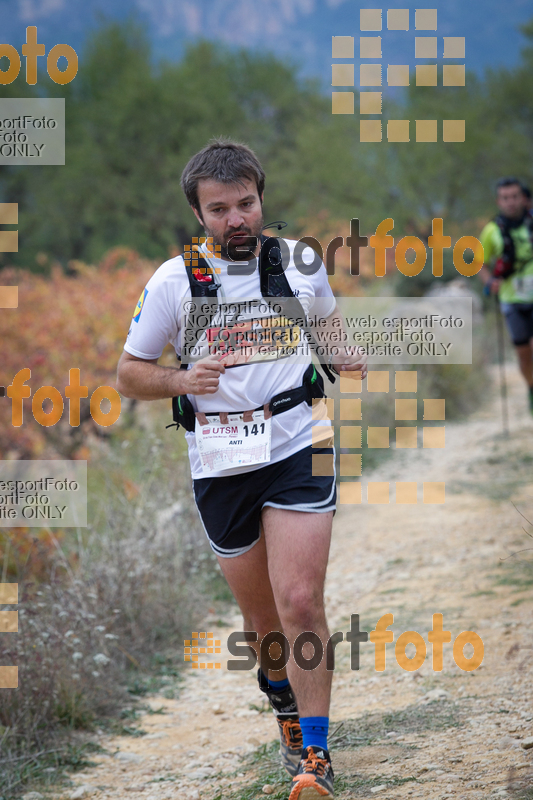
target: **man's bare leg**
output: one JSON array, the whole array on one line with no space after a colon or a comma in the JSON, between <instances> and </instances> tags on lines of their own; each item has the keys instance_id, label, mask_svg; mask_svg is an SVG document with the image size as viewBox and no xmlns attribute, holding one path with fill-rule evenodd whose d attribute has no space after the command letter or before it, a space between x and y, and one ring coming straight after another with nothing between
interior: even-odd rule
<instances>
[{"instance_id":1,"label":"man's bare leg","mask_svg":"<svg viewBox=\"0 0 533 800\"><path fill-rule=\"evenodd\" d=\"M329 713L332 673L326 670L326 645L329 635L324 608L323 591L330 544L333 512L317 513L301 512L265 507L262 516L268 559L268 572L283 632L287 637L292 648L295 639L302 632L311 631L319 635L324 649L324 656L319 666L313 670L306 671L299 668L291 657L288 666L288 675L297 699L300 717L319 716L328 717ZM308 658L312 655L312 644L304 647L304 656Z\"/></svg>"},{"instance_id":2,"label":"man's bare leg","mask_svg":"<svg viewBox=\"0 0 533 800\"><path fill-rule=\"evenodd\" d=\"M331 536L332 512L310 513L264 507L262 514L263 535L258 543L246 553L232 559L219 559L221 568L243 613L246 629L257 631L260 640L267 632L278 630L283 631L292 647L298 635L306 631L316 632L322 643L325 655L315 670L302 670L291 657L288 663L288 675L298 706L298 715L312 725L311 740L302 752L302 732L297 721L278 719L282 763L293 778L292 800L307 798L333 797L333 773L328 755L316 747L320 739L327 736L327 722L315 718L329 718L332 672L326 670L325 650L329 634L324 612L323 590ZM310 643L303 647L303 656L308 659L314 654ZM285 673L269 671L268 678L281 680ZM327 747L326 738L320 746ZM307 740L304 732L303 743Z\"/></svg>"},{"instance_id":3,"label":"man's bare leg","mask_svg":"<svg viewBox=\"0 0 533 800\"><path fill-rule=\"evenodd\" d=\"M533 339L527 344L516 346L516 348L520 370L529 387L533 386Z\"/></svg>"},{"instance_id":4,"label":"man's bare leg","mask_svg":"<svg viewBox=\"0 0 533 800\"><path fill-rule=\"evenodd\" d=\"M252 548L242 555L231 558L224 558L218 557L218 562L243 615L244 631L255 631L258 635L258 642L249 644L256 652L260 663L259 646L262 638L272 631L282 631L281 623L278 614L271 586L268 568L264 532L261 538ZM280 681L286 678L287 673L285 668L281 670L272 671L266 676L275 681Z\"/></svg>"},{"instance_id":5,"label":"man's bare leg","mask_svg":"<svg viewBox=\"0 0 533 800\"><path fill-rule=\"evenodd\" d=\"M219 558L219 563L231 589L243 613L244 629L257 632L258 641L249 645L256 653L260 664L260 643L264 636L273 631L282 631L273 595L268 569L264 533L260 540L248 552L234 558ZM302 737L294 695L288 684L284 687L270 688L261 677L259 686L267 695L277 720L280 738L280 752L282 764L291 776L296 775L302 754ZM286 669L270 670L261 665L263 674L268 680L286 682L287 674ZM272 645L270 651L271 658L276 658L282 653L278 645Z\"/></svg>"},{"instance_id":6,"label":"man's bare leg","mask_svg":"<svg viewBox=\"0 0 533 800\"><path fill-rule=\"evenodd\" d=\"M305 631L314 631L320 638L324 648L324 657L317 669L309 671L301 670L291 657L288 667L289 678L296 695L300 716L328 716L332 672L326 670L325 648L329 635L324 611L323 590L331 536L332 512L320 513L295 512L266 507L263 512L263 524L264 534L256 545L245 553L234 558L218 558L219 564L243 615L245 630L257 631L259 644L262 638L271 631L283 631L292 648L296 636ZM270 680L282 680L285 676L285 669L269 673ZM306 645L305 656L312 655L312 645Z\"/></svg>"}]
</instances>

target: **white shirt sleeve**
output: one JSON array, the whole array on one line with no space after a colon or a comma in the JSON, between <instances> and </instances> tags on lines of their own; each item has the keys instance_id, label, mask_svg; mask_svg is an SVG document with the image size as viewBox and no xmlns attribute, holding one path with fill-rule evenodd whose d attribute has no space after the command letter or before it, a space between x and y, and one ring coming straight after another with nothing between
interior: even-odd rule
<instances>
[{"instance_id":1,"label":"white shirt sleeve","mask_svg":"<svg viewBox=\"0 0 533 800\"><path fill-rule=\"evenodd\" d=\"M178 338L179 326L178 316L179 302L173 306L171 298L173 294L173 283L169 281L165 275L165 271L159 273L163 265L148 282L136 307L124 349L132 355L142 359L153 360L158 359L169 342L175 344Z\"/></svg>"},{"instance_id":2,"label":"white shirt sleeve","mask_svg":"<svg viewBox=\"0 0 533 800\"><path fill-rule=\"evenodd\" d=\"M329 283L325 265L322 263L317 272L307 277L312 283L314 295L314 300L311 301L310 308L310 312L323 317L328 317L334 312L336 305L336 299Z\"/></svg>"},{"instance_id":3,"label":"white shirt sleeve","mask_svg":"<svg viewBox=\"0 0 533 800\"><path fill-rule=\"evenodd\" d=\"M323 262L322 262L318 270L313 274L308 277L312 282L315 289L315 295L318 297L332 297L334 296L329 282L326 268Z\"/></svg>"},{"instance_id":4,"label":"white shirt sleeve","mask_svg":"<svg viewBox=\"0 0 533 800\"><path fill-rule=\"evenodd\" d=\"M336 300L330 285L325 265L321 261L318 270L309 275L304 268L297 269L294 259L294 252L297 242L293 240L285 240L289 248L291 256L287 276L290 284L297 297L301 299L307 314L314 314L321 317L326 317L333 313L336 305ZM307 264L316 263L317 257L313 249L308 246L300 252L300 258Z\"/></svg>"}]
</instances>

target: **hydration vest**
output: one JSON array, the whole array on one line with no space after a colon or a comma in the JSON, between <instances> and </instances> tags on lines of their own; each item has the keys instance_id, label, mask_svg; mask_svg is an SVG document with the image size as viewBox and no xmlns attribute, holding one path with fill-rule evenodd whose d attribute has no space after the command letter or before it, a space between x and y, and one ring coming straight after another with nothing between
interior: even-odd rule
<instances>
[{"instance_id":1,"label":"hydration vest","mask_svg":"<svg viewBox=\"0 0 533 800\"><path fill-rule=\"evenodd\" d=\"M286 277L282 262L281 248L277 238L262 235L260 253L258 257L261 295L265 300L276 298L276 304L283 303L283 298L290 298L291 312L283 312L288 319L306 320L306 315L301 304L294 294ZM275 395L267 405L266 413L274 415L290 409L302 402L306 402L311 405L313 399L325 396L323 380L312 363L304 373L302 386ZM184 259L192 298L201 298L212 301L217 300L220 284L216 282L215 274L205 258L197 251L198 264L192 265L192 258ZM195 431L195 413L192 405L186 394L172 398L173 419L177 428L181 425L188 431ZM317 343L311 332L306 327L304 332L311 347L316 354L323 370L333 384L336 378L325 362L323 355L317 352ZM216 312L217 306L214 302L210 304L212 313L207 313L208 323L196 331L196 338L208 327ZM182 364L181 369L187 369L187 365Z\"/></svg>"},{"instance_id":2,"label":"hydration vest","mask_svg":"<svg viewBox=\"0 0 533 800\"><path fill-rule=\"evenodd\" d=\"M504 245L503 251L501 255L496 261L493 270L493 277L500 279L506 279L516 272L515 266L516 262L515 242L511 234L512 230L525 225L528 230L533 253L533 216L528 212L520 222L516 222L507 218L500 214L495 217L494 221L497 225L501 233Z\"/></svg>"}]
</instances>

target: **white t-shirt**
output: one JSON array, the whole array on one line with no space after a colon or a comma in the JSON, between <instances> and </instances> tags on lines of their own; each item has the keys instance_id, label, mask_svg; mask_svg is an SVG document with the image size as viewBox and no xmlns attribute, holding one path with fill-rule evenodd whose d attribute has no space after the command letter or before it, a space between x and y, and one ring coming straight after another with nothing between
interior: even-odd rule
<instances>
[{"instance_id":1,"label":"white t-shirt","mask_svg":"<svg viewBox=\"0 0 533 800\"><path fill-rule=\"evenodd\" d=\"M184 308L191 297L190 287L183 259L180 255L163 263L148 282L136 309L124 348L130 355L149 360L158 359L170 341L179 357L182 349L185 320ZM248 363L226 369L225 373L220 375L219 388L215 394L188 395L195 410L206 413L246 411L257 408L268 402L275 394L301 386L303 374L311 360L311 355L307 344L302 336L295 355L259 363ZM296 240L285 240L292 256L285 273L293 292L300 302L307 316L313 313L323 317L333 314L336 301L328 282L326 270L323 262L313 275L304 275L296 267L292 258ZM310 445L312 420L310 407L305 402L272 418L271 463L279 461ZM261 299L258 266L251 275L228 275L228 266L235 266L235 262L228 262L210 257L207 263L218 272L215 279L222 287L219 291L220 304L238 298ZM193 431L186 432L193 480L204 477ZM210 477L228 476L258 469L264 464L234 468L212 473ZM303 262L310 263L314 252L307 247L302 254Z\"/></svg>"}]
</instances>

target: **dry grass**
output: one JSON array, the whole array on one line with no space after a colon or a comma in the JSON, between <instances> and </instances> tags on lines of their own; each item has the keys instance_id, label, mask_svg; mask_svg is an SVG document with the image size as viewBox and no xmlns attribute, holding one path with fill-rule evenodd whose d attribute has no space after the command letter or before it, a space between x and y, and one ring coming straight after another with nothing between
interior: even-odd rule
<instances>
[{"instance_id":1,"label":"dry grass","mask_svg":"<svg viewBox=\"0 0 533 800\"><path fill-rule=\"evenodd\" d=\"M19 582L19 633L0 634L0 663L19 666L19 689L3 689L0 711L0 796L11 797L36 773L36 763L47 767L54 752L55 764L62 759L69 740L64 733L78 729L90 730L132 703L132 694L143 694L156 673L176 676L179 668L178 645L204 610L217 585L217 569L193 506L181 436L169 431L164 442L146 430L131 429L110 442L95 441L89 469L89 528L64 532L30 529L3 529L0 534L0 555L3 559L4 580Z\"/></svg>"}]
</instances>

